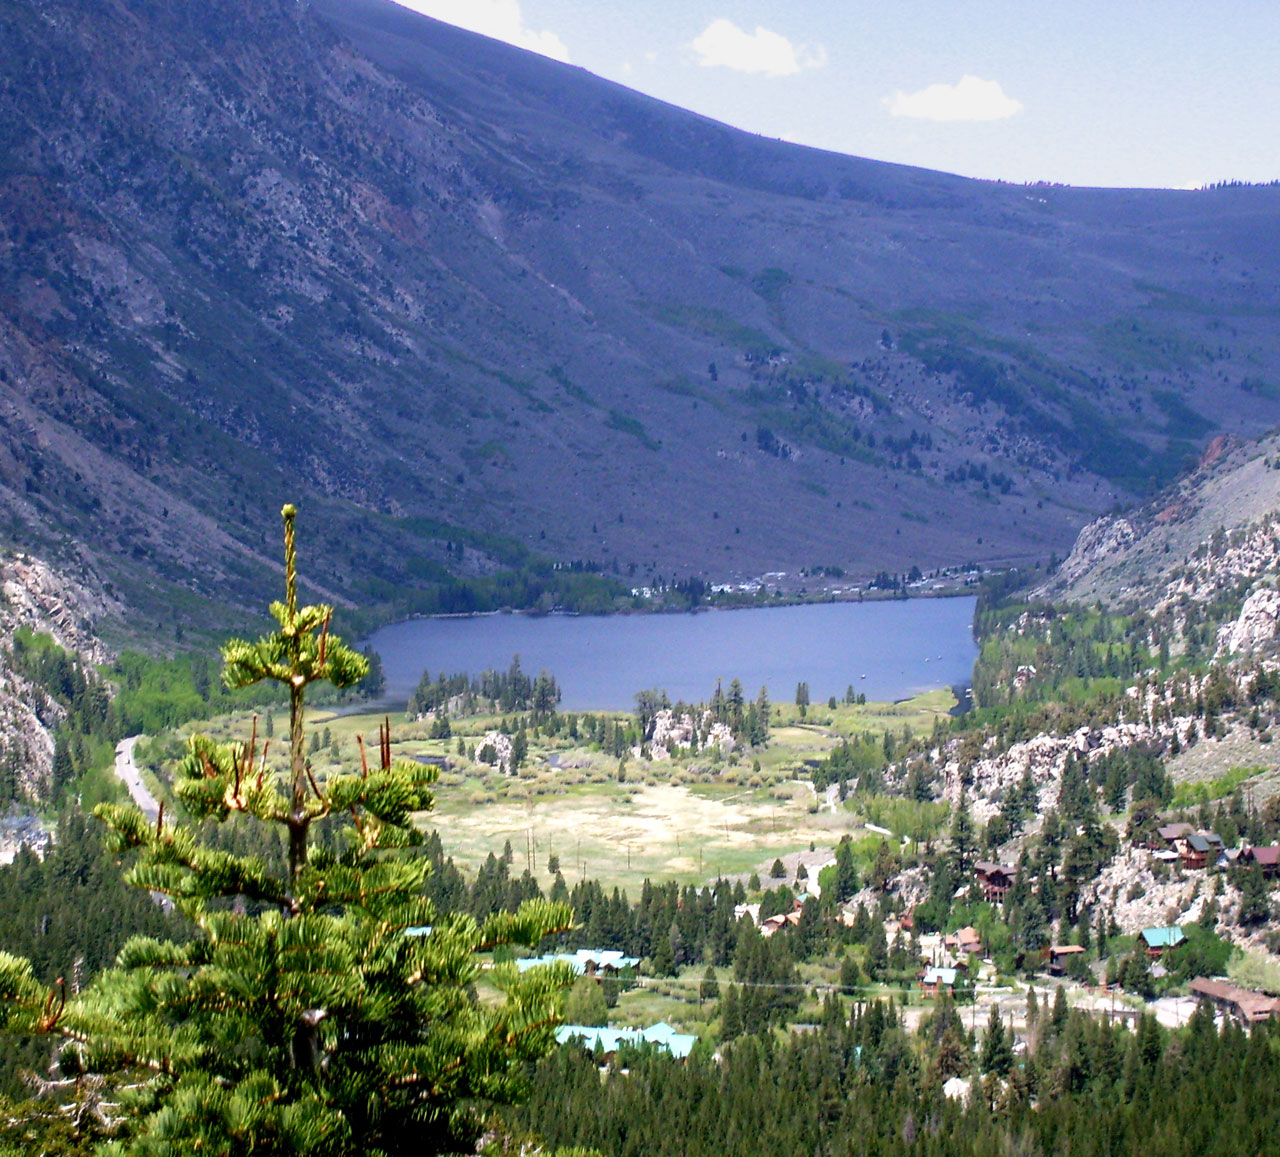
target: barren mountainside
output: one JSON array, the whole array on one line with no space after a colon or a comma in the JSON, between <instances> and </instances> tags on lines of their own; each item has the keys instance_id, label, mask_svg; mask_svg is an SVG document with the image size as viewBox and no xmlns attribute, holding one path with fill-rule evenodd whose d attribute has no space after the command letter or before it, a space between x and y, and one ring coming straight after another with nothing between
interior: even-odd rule
<instances>
[{"instance_id":1,"label":"barren mountainside","mask_svg":"<svg viewBox=\"0 0 1280 1157\"><path fill-rule=\"evenodd\" d=\"M1025 563L1065 552L1082 523L1171 479L1219 432L1250 436L1274 425L1280 404L1280 188L1227 188L1190 193L1003 186L830 154L740 133L561 65L425 19L382 0L177 0L0 0L0 498L6 536L57 555L80 541L139 619L169 617L178 587L233 614L275 561L266 536L283 499L297 500L319 536L311 580L337 602L386 605L451 573L480 574L526 552L635 576L699 574L713 580L824 565L859 575L978 562Z\"/></svg>"}]
</instances>

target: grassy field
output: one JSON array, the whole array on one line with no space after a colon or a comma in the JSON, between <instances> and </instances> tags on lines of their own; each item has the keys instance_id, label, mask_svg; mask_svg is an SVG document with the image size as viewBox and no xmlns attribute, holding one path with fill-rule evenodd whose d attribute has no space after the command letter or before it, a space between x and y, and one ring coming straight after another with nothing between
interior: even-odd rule
<instances>
[{"instance_id":1,"label":"grassy field","mask_svg":"<svg viewBox=\"0 0 1280 1157\"><path fill-rule=\"evenodd\" d=\"M532 737L528 761L517 776L505 776L458 753L458 739L471 746L499 721L491 716L455 720L453 738L430 740L426 724L391 718L394 754L410 758L445 758L433 812L421 816L421 825L438 829L447 852L468 874L511 842L517 871L529 868L544 886L549 886L548 859L555 854L568 885L587 878L636 892L645 878L696 882L758 870L786 853L831 845L861 824L852 813L823 807L803 772L849 736L900 730L927 731L955 704L949 691L935 691L901 703L811 708L802 721L794 704L775 705L769 743L761 750L714 760L651 762L629 756L626 760L567 741ZM310 756L317 779L360 764L359 736L375 750L381 715L338 715L320 710L308 716L308 734L321 740ZM139 762L171 768L181 735L165 737L139 750ZM236 714L198 727L219 738L247 738L253 717ZM283 768L285 719L281 711L272 719L271 762ZM265 717L257 722L260 740L268 729Z\"/></svg>"}]
</instances>

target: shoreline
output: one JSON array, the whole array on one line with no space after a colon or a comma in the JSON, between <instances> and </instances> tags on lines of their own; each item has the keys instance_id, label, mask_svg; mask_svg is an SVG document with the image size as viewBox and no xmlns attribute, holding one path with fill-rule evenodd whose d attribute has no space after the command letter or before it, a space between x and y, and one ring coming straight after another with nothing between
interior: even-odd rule
<instances>
[{"instance_id":1,"label":"shoreline","mask_svg":"<svg viewBox=\"0 0 1280 1157\"><path fill-rule=\"evenodd\" d=\"M397 697L333 707L321 705L316 708L316 713L328 719L367 715L406 714L409 700L402 700ZM868 700L866 706L897 707L937 691L948 690L958 702L946 713L951 717L959 717L972 710L973 704L970 685L952 683L923 689L910 696L893 700ZM635 715L634 705L629 707L596 707L556 708L557 714Z\"/></svg>"},{"instance_id":2,"label":"shoreline","mask_svg":"<svg viewBox=\"0 0 1280 1157\"><path fill-rule=\"evenodd\" d=\"M976 598L980 582L967 587L908 592L864 591L853 594L771 598L768 602L751 601L718 603L711 602L683 608L658 606L619 608L611 610L586 612L558 609L543 611L532 608L505 607L489 610L462 612L417 613L385 620L362 638L358 645L363 647L379 631L409 622L481 619L505 616L521 616L529 618L597 618L692 615L716 612L766 610L783 607L874 602L905 602L920 599Z\"/></svg>"}]
</instances>

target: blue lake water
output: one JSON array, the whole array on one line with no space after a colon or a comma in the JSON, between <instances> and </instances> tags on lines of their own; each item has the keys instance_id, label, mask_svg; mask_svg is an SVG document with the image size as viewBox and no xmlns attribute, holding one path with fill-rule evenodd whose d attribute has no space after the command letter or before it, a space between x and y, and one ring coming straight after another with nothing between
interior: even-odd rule
<instances>
[{"instance_id":1,"label":"blue lake water","mask_svg":"<svg viewBox=\"0 0 1280 1157\"><path fill-rule=\"evenodd\" d=\"M764 685L773 701L791 701L799 682L807 681L813 703L844 695L848 685L871 700L892 701L943 686L968 686L977 651L971 628L976 600L970 597L805 605L673 615L561 616L496 615L409 620L384 627L367 640L383 657L389 700L407 701L424 671L477 674L488 668L506 669L517 653L525 673L551 672L563 688L562 710L632 710L638 690L663 688L673 700L704 701L713 693L717 681L740 680L749 699Z\"/></svg>"}]
</instances>

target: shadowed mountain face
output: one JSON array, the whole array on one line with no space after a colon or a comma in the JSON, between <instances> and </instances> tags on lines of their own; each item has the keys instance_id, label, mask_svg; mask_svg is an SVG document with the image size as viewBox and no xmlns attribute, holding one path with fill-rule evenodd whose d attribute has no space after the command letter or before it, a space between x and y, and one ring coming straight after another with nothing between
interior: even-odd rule
<instances>
[{"instance_id":1,"label":"shadowed mountain face","mask_svg":"<svg viewBox=\"0 0 1280 1157\"><path fill-rule=\"evenodd\" d=\"M0 0L0 501L9 537L96 561L141 611L170 604L175 587L238 605L272 560L278 505L296 499L309 526L314 582L340 601L394 604L415 587L537 554L647 576L702 573L715 580L820 564L859 574L976 562L1024 562L1064 550L1088 517L1164 484L1217 433L1257 434L1280 414L1280 188L1236 188L1194 193L1010 187L829 154L746 135L538 57L439 24L379 0Z\"/></svg>"}]
</instances>

